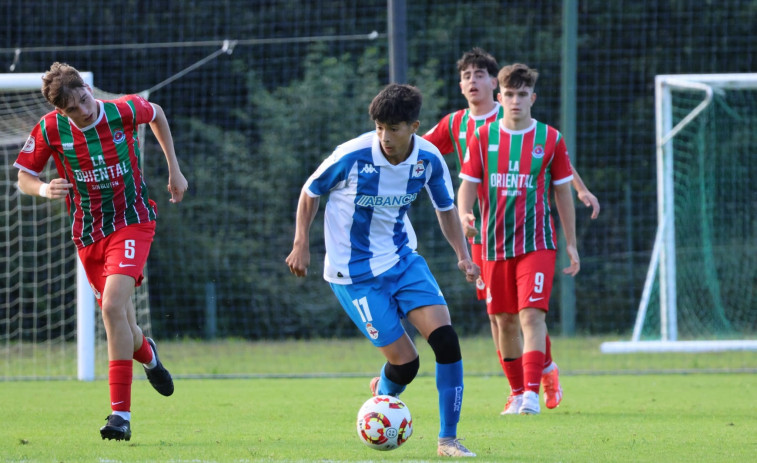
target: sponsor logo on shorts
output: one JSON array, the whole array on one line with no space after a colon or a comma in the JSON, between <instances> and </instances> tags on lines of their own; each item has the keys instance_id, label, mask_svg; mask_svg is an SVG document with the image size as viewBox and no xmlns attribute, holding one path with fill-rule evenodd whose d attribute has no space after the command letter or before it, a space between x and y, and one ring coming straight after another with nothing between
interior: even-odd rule
<instances>
[{"instance_id":1,"label":"sponsor logo on shorts","mask_svg":"<svg viewBox=\"0 0 757 463\"><path fill-rule=\"evenodd\" d=\"M101 295L101 293L93 286L95 285L90 284L91 287L95 296L98 300L102 298Z\"/></svg>"},{"instance_id":2,"label":"sponsor logo on shorts","mask_svg":"<svg viewBox=\"0 0 757 463\"><path fill-rule=\"evenodd\" d=\"M119 265L120 268L130 267L134 267L137 265L135 264L125 264L122 262L120 262Z\"/></svg>"},{"instance_id":3,"label":"sponsor logo on shorts","mask_svg":"<svg viewBox=\"0 0 757 463\"><path fill-rule=\"evenodd\" d=\"M539 301L545 298L543 297L535 298L532 296L530 297L529 298L529 302L534 302Z\"/></svg>"}]
</instances>

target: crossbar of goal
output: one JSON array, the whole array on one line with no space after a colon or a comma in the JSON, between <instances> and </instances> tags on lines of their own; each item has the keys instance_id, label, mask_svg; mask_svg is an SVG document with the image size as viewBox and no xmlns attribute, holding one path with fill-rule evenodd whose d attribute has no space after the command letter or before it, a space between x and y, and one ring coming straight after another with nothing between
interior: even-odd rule
<instances>
[{"instance_id":1,"label":"crossbar of goal","mask_svg":"<svg viewBox=\"0 0 757 463\"><path fill-rule=\"evenodd\" d=\"M95 379L95 300L93 292L89 284L82 265L77 256L77 287L76 291L77 297L77 379L84 381L91 381ZM41 88L42 73L6 73L0 75L0 88L7 90L28 90ZM94 88L92 72L80 72L83 79L89 86Z\"/></svg>"}]
</instances>

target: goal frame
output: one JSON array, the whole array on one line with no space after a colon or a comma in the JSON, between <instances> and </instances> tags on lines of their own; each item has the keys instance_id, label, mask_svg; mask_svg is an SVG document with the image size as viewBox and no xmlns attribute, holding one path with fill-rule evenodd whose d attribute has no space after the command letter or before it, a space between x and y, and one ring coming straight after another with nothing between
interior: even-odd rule
<instances>
[{"instance_id":1,"label":"goal frame","mask_svg":"<svg viewBox=\"0 0 757 463\"><path fill-rule=\"evenodd\" d=\"M673 138L686 126L699 116L712 102L713 93L719 88L740 89L746 88L757 89L757 73L737 74L702 74L656 75L655 80L655 134L656 148L658 225L650 262L637 313L631 341L603 342L599 350L604 353L658 352L710 352L736 350L757 350L757 340L706 340L678 341L677 310L675 222L674 217ZM660 340L641 341L641 333L649 304L653 285L659 273ZM703 100L673 127L672 90L678 88L703 92Z\"/></svg>"},{"instance_id":2,"label":"goal frame","mask_svg":"<svg viewBox=\"0 0 757 463\"><path fill-rule=\"evenodd\" d=\"M82 265L77 255L76 293L77 301L77 378L82 381L93 381L95 377L95 339L96 335L95 318L95 296L90 286ZM0 88L7 90L29 90L41 88L41 78L44 73L9 73L0 75ZM94 89L94 78L92 72L79 72L85 82Z\"/></svg>"}]
</instances>

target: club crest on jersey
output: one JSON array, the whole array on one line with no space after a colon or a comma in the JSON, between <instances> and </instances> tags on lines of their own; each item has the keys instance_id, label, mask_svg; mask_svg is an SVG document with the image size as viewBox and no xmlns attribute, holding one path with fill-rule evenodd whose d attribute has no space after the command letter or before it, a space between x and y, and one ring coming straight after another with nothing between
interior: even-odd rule
<instances>
[{"instance_id":1,"label":"club crest on jersey","mask_svg":"<svg viewBox=\"0 0 757 463\"><path fill-rule=\"evenodd\" d=\"M532 157L536 159L540 159L544 157L545 151L544 153L544 148L542 145L538 144L534 146L532 153Z\"/></svg>"},{"instance_id":2,"label":"club crest on jersey","mask_svg":"<svg viewBox=\"0 0 757 463\"><path fill-rule=\"evenodd\" d=\"M113 140L115 144L119 144L123 142L126 138L124 133L123 130L118 129L120 130L116 130L113 134Z\"/></svg>"},{"instance_id":3,"label":"club crest on jersey","mask_svg":"<svg viewBox=\"0 0 757 463\"><path fill-rule=\"evenodd\" d=\"M33 136L29 136L29 137L25 143L21 151L26 153L30 153L34 152L35 146L35 140Z\"/></svg>"},{"instance_id":4,"label":"club crest on jersey","mask_svg":"<svg viewBox=\"0 0 757 463\"><path fill-rule=\"evenodd\" d=\"M425 167L423 161L419 160L413 169L412 173L412 177L415 178L421 177L424 173L425 171Z\"/></svg>"},{"instance_id":5,"label":"club crest on jersey","mask_svg":"<svg viewBox=\"0 0 757 463\"><path fill-rule=\"evenodd\" d=\"M372 339L377 339L379 335L379 333L377 329L375 329L371 323L366 323L366 331L371 338Z\"/></svg>"}]
</instances>

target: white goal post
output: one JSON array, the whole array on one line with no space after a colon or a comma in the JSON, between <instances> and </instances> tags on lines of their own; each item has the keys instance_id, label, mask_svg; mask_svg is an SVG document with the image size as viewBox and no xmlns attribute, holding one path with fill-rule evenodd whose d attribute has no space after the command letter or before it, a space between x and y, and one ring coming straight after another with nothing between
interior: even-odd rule
<instances>
[{"instance_id":1,"label":"white goal post","mask_svg":"<svg viewBox=\"0 0 757 463\"><path fill-rule=\"evenodd\" d=\"M708 339L683 341L679 339L679 320L676 250L675 193L673 139L702 114L713 102L713 95L726 90L757 89L757 73L740 74L702 74L658 75L655 80L656 156L657 174L658 228L633 331L630 341L606 342L601 345L601 353L659 352L707 352L733 350L757 350L757 340L742 339L730 340ZM642 340L642 331L655 284L657 284L659 301L659 326L660 340ZM699 103L684 116L678 114L679 121L674 125L673 91L686 91L702 95Z\"/></svg>"},{"instance_id":2,"label":"white goal post","mask_svg":"<svg viewBox=\"0 0 757 463\"><path fill-rule=\"evenodd\" d=\"M77 256L77 286L76 290L77 306L77 376L79 380L90 381L95 380L95 298L84 271L82 265ZM4 90L23 90L40 89L42 73L11 73L9 74L0 74L0 88ZM79 72L87 84L94 88L93 76L92 72ZM27 131L31 131L32 126L29 126Z\"/></svg>"}]
</instances>

